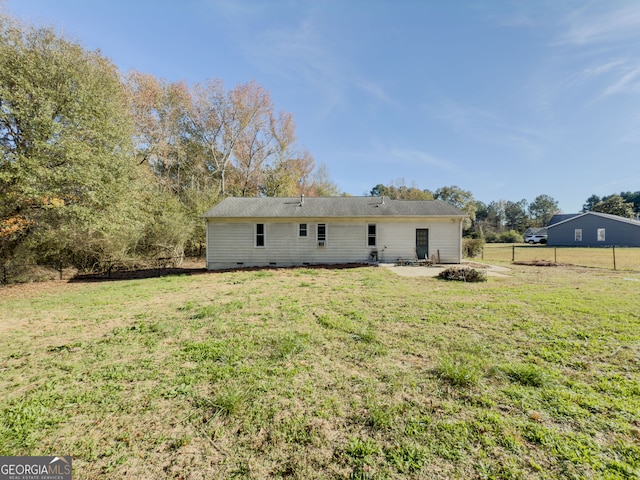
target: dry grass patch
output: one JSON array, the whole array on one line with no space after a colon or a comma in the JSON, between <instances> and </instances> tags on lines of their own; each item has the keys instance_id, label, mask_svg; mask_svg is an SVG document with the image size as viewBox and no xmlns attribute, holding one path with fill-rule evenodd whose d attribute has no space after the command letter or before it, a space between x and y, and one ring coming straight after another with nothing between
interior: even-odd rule
<instances>
[{"instance_id":1,"label":"dry grass patch","mask_svg":"<svg viewBox=\"0 0 640 480\"><path fill-rule=\"evenodd\" d=\"M612 248L584 248L562 247L552 247L544 245L537 245L533 246L520 244L515 246L515 261L522 264L541 263L556 264L608 269L614 269L614 252ZM615 265L618 270L640 271L640 248L630 248L616 247L615 252ZM514 256L514 245L508 244L485 244L482 256L486 261L511 262Z\"/></svg>"}]
</instances>

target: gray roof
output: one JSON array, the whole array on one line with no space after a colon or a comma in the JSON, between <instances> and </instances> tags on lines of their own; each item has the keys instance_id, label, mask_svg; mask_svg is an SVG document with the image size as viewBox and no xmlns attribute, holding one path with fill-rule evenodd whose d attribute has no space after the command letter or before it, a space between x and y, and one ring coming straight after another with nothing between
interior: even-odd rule
<instances>
[{"instance_id":1,"label":"gray roof","mask_svg":"<svg viewBox=\"0 0 640 480\"><path fill-rule=\"evenodd\" d=\"M300 197L287 198L279 197L228 197L205 213L204 218L220 217L231 218L307 218L330 217L339 218L362 217L405 217L428 216L461 217L467 216L461 210L443 201L437 200L392 200L387 197L304 197L302 201Z\"/></svg>"},{"instance_id":2,"label":"gray roof","mask_svg":"<svg viewBox=\"0 0 640 480\"><path fill-rule=\"evenodd\" d=\"M540 228L533 227L529 227L524 233L529 232L529 235L546 235L547 233L547 227L538 227Z\"/></svg>"},{"instance_id":3,"label":"gray roof","mask_svg":"<svg viewBox=\"0 0 640 480\"><path fill-rule=\"evenodd\" d=\"M582 214L578 213L574 213L576 214L554 214L549 221L547 225L548 226L565 221L566 220L573 218Z\"/></svg>"},{"instance_id":4,"label":"gray roof","mask_svg":"<svg viewBox=\"0 0 640 480\"><path fill-rule=\"evenodd\" d=\"M620 222L629 224L640 227L640 221L635 220L615 215L602 213L598 212L590 211L589 212L578 214L572 217L557 223L548 226L548 228L552 228L558 225L566 223L590 215L597 216Z\"/></svg>"}]
</instances>

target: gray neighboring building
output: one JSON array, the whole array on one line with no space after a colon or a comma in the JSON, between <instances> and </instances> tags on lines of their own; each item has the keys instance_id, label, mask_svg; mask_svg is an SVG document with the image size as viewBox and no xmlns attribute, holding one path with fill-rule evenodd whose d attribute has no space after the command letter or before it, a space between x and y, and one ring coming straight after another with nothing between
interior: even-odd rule
<instances>
[{"instance_id":1,"label":"gray neighboring building","mask_svg":"<svg viewBox=\"0 0 640 480\"><path fill-rule=\"evenodd\" d=\"M595 212L588 212L576 215L547 227L548 233L547 246L605 247L617 246L626 247L640 247L640 221L632 220L619 216Z\"/></svg>"},{"instance_id":2,"label":"gray neighboring building","mask_svg":"<svg viewBox=\"0 0 640 480\"><path fill-rule=\"evenodd\" d=\"M578 213L575 213L573 214L554 214L550 220L547 225L547 227L554 224L573 218L582 214Z\"/></svg>"},{"instance_id":3,"label":"gray neighboring building","mask_svg":"<svg viewBox=\"0 0 640 480\"><path fill-rule=\"evenodd\" d=\"M363 263L370 261L395 262L399 259L408 260L439 257L442 263L461 263L462 221L466 216L462 211L442 201L410 201L392 200L386 197L345 197L247 198L229 197L205 213L206 227L206 267L213 270L257 266L286 266L322 264Z\"/></svg>"}]
</instances>

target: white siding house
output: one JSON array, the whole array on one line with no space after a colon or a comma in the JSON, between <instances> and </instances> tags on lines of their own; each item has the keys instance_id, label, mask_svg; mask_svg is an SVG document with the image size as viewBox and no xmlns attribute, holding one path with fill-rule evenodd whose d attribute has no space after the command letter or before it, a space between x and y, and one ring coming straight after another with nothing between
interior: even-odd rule
<instances>
[{"instance_id":1,"label":"white siding house","mask_svg":"<svg viewBox=\"0 0 640 480\"><path fill-rule=\"evenodd\" d=\"M436 258L442 263L461 263L461 240L463 212L443 201L404 201L378 197L238 198L229 197L205 213L207 239L206 244L206 263L209 270L260 266L285 266L325 264L363 263L372 261L389 262L427 258Z\"/></svg>"}]
</instances>

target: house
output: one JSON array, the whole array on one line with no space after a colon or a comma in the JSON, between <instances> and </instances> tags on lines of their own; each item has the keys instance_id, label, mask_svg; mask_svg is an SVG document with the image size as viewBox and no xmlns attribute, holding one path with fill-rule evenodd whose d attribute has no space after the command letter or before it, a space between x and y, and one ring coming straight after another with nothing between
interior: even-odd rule
<instances>
[{"instance_id":1,"label":"house","mask_svg":"<svg viewBox=\"0 0 640 480\"><path fill-rule=\"evenodd\" d=\"M436 257L442 263L461 263L462 221L465 215L462 211L442 201L412 201L392 200L387 197L301 197L292 198L245 198L229 197L205 213L206 227L206 265L209 270L258 266L283 266L379 262L395 262L399 259L412 260Z\"/></svg>"},{"instance_id":2,"label":"house","mask_svg":"<svg viewBox=\"0 0 640 480\"><path fill-rule=\"evenodd\" d=\"M552 246L563 246L608 247L613 246L640 247L640 221L627 219L619 216L595 212L587 212L576 215L547 227L548 233L547 245Z\"/></svg>"},{"instance_id":3,"label":"house","mask_svg":"<svg viewBox=\"0 0 640 480\"><path fill-rule=\"evenodd\" d=\"M553 215L545 227L536 228L532 227L528 227L524 232L524 236L548 235L547 228L552 225L559 222L575 217L581 214L563 214L559 213Z\"/></svg>"},{"instance_id":4,"label":"house","mask_svg":"<svg viewBox=\"0 0 640 480\"><path fill-rule=\"evenodd\" d=\"M577 216L581 214L577 213L569 214L564 214L560 213L558 214L554 214L549 221L547 225L547 227L554 224L564 221Z\"/></svg>"}]
</instances>

